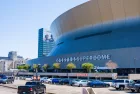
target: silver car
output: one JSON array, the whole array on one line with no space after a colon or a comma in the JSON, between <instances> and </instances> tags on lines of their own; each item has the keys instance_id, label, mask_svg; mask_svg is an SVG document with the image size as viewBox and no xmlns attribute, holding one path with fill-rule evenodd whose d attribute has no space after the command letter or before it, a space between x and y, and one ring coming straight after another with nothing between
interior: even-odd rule
<instances>
[{"instance_id":1,"label":"silver car","mask_svg":"<svg viewBox=\"0 0 140 94\"><path fill-rule=\"evenodd\" d=\"M87 86L87 85L89 81L87 80L81 80L74 82L73 86L77 86L82 87L83 86Z\"/></svg>"},{"instance_id":2,"label":"silver car","mask_svg":"<svg viewBox=\"0 0 140 94\"><path fill-rule=\"evenodd\" d=\"M47 77L44 77L40 78L40 80L42 83L47 82L45 81L49 78Z\"/></svg>"}]
</instances>

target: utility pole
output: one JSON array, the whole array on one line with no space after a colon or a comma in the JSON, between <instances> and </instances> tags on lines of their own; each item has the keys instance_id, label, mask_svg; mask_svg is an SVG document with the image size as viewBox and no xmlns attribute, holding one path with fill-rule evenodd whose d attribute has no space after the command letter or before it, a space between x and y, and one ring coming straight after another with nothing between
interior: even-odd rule
<instances>
[{"instance_id":1,"label":"utility pole","mask_svg":"<svg viewBox=\"0 0 140 94\"><path fill-rule=\"evenodd\" d=\"M135 72L136 75L136 58L134 58L134 62Z\"/></svg>"}]
</instances>

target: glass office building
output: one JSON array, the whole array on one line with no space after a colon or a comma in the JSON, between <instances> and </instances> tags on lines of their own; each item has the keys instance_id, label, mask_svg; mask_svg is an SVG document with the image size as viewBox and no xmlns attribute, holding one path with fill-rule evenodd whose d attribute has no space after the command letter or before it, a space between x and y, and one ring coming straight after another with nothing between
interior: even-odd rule
<instances>
[{"instance_id":1,"label":"glass office building","mask_svg":"<svg viewBox=\"0 0 140 94\"><path fill-rule=\"evenodd\" d=\"M53 48L55 45L55 44L52 34L50 32L43 28L41 28L40 30L39 28L38 37L38 57L40 57L47 56Z\"/></svg>"},{"instance_id":2,"label":"glass office building","mask_svg":"<svg viewBox=\"0 0 140 94\"><path fill-rule=\"evenodd\" d=\"M67 11L54 20L54 21L51 26L51 31L56 41L56 45L49 55L48 57L44 57L31 60L27 63L31 64L40 62L43 66L43 64L47 63L51 65L56 62L61 63L61 68L65 68L68 63L72 62L76 64L77 68L81 68L82 63L89 62L93 63L96 66L105 67L106 63L110 60L117 63L118 67L121 68L139 68L140 66L140 36L140 1L138 0L90 0L90 1L75 7Z\"/></svg>"}]
</instances>

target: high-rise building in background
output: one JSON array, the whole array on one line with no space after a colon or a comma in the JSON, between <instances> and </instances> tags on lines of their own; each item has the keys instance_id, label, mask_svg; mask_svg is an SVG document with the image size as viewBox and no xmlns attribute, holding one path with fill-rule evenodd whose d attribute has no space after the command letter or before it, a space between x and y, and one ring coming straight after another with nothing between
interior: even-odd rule
<instances>
[{"instance_id":1,"label":"high-rise building in background","mask_svg":"<svg viewBox=\"0 0 140 94\"><path fill-rule=\"evenodd\" d=\"M0 72L6 72L11 70L12 69L16 69L17 67L18 66L26 63L27 59L25 59L21 56L18 56L16 51L11 51L8 53L8 57L0 57Z\"/></svg>"},{"instance_id":2,"label":"high-rise building in background","mask_svg":"<svg viewBox=\"0 0 140 94\"><path fill-rule=\"evenodd\" d=\"M52 34L47 30L43 28L41 28L40 30L39 28L38 37L38 57L40 57L47 56L53 48L55 45L55 44Z\"/></svg>"},{"instance_id":3,"label":"high-rise building in background","mask_svg":"<svg viewBox=\"0 0 140 94\"><path fill-rule=\"evenodd\" d=\"M11 60L16 60L17 58L17 52L16 51L12 51L8 53L8 58Z\"/></svg>"}]
</instances>

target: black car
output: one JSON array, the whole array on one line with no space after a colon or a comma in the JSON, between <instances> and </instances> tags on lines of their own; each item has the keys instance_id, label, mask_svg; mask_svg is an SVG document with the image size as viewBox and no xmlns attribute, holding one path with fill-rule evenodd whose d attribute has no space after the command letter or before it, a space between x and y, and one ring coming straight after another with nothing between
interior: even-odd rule
<instances>
[{"instance_id":1,"label":"black car","mask_svg":"<svg viewBox=\"0 0 140 94\"><path fill-rule=\"evenodd\" d=\"M68 79L61 79L59 82L59 84L64 85L65 84L69 84L70 80Z\"/></svg>"},{"instance_id":2,"label":"black car","mask_svg":"<svg viewBox=\"0 0 140 94\"><path fill-rule=\"evenodd\" d=\"M17 94L41 94L39 93L43 94L46 94L46 86L40 82L26 82L25 86L18 86L18 89Z\"/></svg>"}]
</instances>

